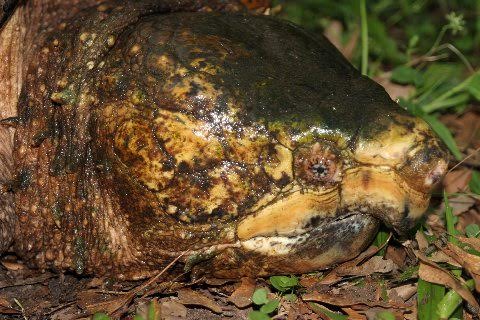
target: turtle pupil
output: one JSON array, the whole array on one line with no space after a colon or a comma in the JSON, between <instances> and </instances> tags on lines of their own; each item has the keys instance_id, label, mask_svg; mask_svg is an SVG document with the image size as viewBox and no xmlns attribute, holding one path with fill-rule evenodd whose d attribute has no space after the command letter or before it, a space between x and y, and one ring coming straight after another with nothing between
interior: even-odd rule
<instances>
[{"instance_id":1,"label":"turtle pupil","mask_svg":"<svg viewBox=\"0 0 480 320\"><path fill-rule=\"evenodd\" d=\"M323 164L316 164L312 166L312 169L311 169L314 174L319 177L324 177L326 175L327 169Z\"/></svg>"}]
</instances>

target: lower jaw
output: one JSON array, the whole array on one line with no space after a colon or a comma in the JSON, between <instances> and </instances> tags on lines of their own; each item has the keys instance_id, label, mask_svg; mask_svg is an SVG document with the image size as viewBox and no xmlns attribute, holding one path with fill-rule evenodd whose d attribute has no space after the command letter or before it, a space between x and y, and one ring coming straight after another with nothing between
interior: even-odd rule
<instances>
[{"instance_id":1,"label":"lower jaw","mask_svg":"<svg viewBox=\"0 0 480 320\"><path fill-rule=\"evenodd\" d=\"M306 233L295 237L258 237L243 242L242 245L245 249L257 252L264 255L272 257L282 257L282 260L292 260L287 263L288 267L295 265L301 268L315 269L324 268L336 263L343 261L348 260L357 255L370 243L372 238L375 234L379 224L378 220L369 215L358 213L354 213L339 219L333 220ZM276 266L281 267L281 263Z\"/></svg>"},{"instance_id":2,"label":"lower jaw","mask_svg":"<svg viewBox=\"0 0 480 320\"><path fill-rule=\"evenodd\" d=\"M360 213L353 213L339 219L333 220L303 234L292 237L273 236L269 237L257 237L240 242L240 246L229 248L216 255L209 266L201 266L197 271L203 270L218 278L236 278L244 276L265 276L275 274L295 274L311 272L329 268L336 264L352 259L362 252L373 240L379 225L379 220L369 215Z\"/></svg>"}]
</instances>

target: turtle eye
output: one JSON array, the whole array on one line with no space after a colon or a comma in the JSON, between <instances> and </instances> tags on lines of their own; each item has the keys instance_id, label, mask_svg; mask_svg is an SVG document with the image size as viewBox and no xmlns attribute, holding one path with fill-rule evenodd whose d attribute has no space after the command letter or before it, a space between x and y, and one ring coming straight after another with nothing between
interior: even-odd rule
<instances>
[{"instance_id":1,"label":"turtle eye","mask_svg":"<svg viewBox=\"0 0 480 320\"><path fill-rule=\"evenodd\" d=\"M296 177L304 181L305 183L317 185L330 185L336 183L339 179L339 161L336 155L329 148L320 146L321 145L317 143L310 147L303 147L298 150L295 157L295 169Z\"/></svg>"},{"instance_id":2,"label":"turtle eye","mask_svg":"<svg viewBox=\"0 0 480 320\"><path fill-rule=\"evenodd\" d=\"M314 182L314 181L323 182L329 182L333 177L336 171L336 165L334 161L321 155L314 155L311 157L303 161L304 170L307 180Z\"/></svg>"}]
</instances>

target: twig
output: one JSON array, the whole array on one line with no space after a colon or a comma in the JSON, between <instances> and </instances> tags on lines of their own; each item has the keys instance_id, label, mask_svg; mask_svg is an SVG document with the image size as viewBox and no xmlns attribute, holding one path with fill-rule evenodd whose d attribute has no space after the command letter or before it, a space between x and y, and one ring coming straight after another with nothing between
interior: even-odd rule
<instances>
[{"instance_id":1,"label":"twig","mask_svg":"<svg viewBox=\"0 0 480 320\"><path fill-rule=\"evenodd\" d=\"M50 315L58 311L59 310L63 309L72 305L76 304L76 301L73 301L59 305L55 307L46 314L46 315Z\"/></svg>"},{"instance_id":2,"label":"twig","mask_svg":"<svg viewBox=\"0 0 480 320\"><path fill-rule=\"evenodd\" d=\"M123 297L124 305L129 304L134 297L141 291L143 290L156 281L169 269L178 261L181 257L190 252L190 250L188 250L183 252L179 255L166 266L156 275L141 285L137 287L132 289L126 293L124 299ZM113 314L119 310L122 306L119 306L115 309L110 311L110 314Z\"/></svg>"},{"instance_id":3,"label":"twig","mask_svg":"<svg viewBox=\"0 0 480 320\"><path fill-rule=\"evenodd\" d=\"M41 283L46 280L51 278L55 276L50 274L46 274L38 277L25 279L16 281L14 282L0 281L0 289L6 288L19 286L30 285L34 284Z\"/></svg>"},{"instance_id":4,"label":"twig","mask_svg":"<svg viewBox=\"0 0 480 320\"><path fill-rule=\"evenodd\" d=\"M455 169L467 160L475 155L480 151L480 147L476 149L475 148L474 152L473 152L467 156L463 159L450 169L449 169L447 173L449 173Z\"/></svg>"},{"instance_id":5,"label":"twig","mask_svg":"<svg viewBox=\"0 0 480 320\"><path fill-rule=\"evenodd\" d=\"M14 302L20 307L20 310L24 319L24 320L28 320L25 314L25 310L23 306L18 299L14 298L13 297Z\"/></svg>"},{"instance_id":6,"label":"twig","mask_svg":"<svg viewBox=\"0 0 480 320\"><path fill-rule=\"evenodd\" d=\"M190 252L190 250L186 250L188 251L183 252L173 260L161 271L155 276L153 277L143 284L136 288L136 290L133 290L133 294L135 295L147 287L154 282L176 263L181 257Z\"/></svg>"}]
</instances>

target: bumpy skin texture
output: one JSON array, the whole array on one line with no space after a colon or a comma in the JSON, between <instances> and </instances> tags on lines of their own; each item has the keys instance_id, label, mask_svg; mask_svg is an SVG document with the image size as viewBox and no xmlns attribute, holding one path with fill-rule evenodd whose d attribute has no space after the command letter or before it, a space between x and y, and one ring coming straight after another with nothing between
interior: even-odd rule
<instances>
[{"instance_id":1,"label":"bumpy skin texture","mask_svg":"<svg viewBox=\"0 0 480 320\"><path fill-rule=\"evenodd\" d=\"M307 272L352 258L369 244L381 219L399 231L405 231L427 208L431 186L444 173L446 154L426 124L402 111L377 84L359 74L326 39L309 34L296 26L270 18L243 14L236 3L183 1L111 1L80 12L68 23L52 24L51 30L39 35L36 58L31 62L18 104L19 118L14 151L16 178L12 185L16 214L14 252L36 267L139 278L161 269L179 254L187 252L170 274L193 269L193 273L231 278L240 276Z\"/></svg>"}]
</instances>

